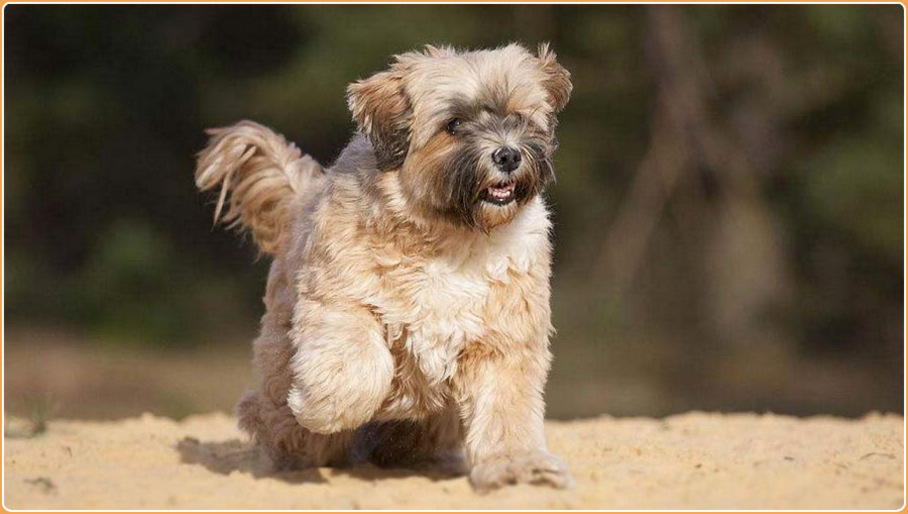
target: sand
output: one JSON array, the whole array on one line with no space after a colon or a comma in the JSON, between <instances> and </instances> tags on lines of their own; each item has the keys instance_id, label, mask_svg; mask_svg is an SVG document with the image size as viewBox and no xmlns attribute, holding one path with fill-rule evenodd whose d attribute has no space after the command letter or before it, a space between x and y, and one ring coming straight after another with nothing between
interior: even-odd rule
<instances>
[{"instance_id":1,"label":"sand","mask_svg":"<svg viewBox=\"0 0 908 514\"><path fill-rule=\"evenodd\" d=\"M114 422L53 421L38 435L21 419L7 419L4 453L4 505L13 509L900 509L904 500L904 419L893 415L870 415L857 421L825 417L802 419L775 415L690 413L659 420L639 418L616 419L608 417L546 424L551 448L567 461L577 481L575 488L562 491L522 485L483 495L474 494L464 477L403 470L382 470L369 466L275 474L269 471L268 462L251 447L227 414L196 415L179 422L149 415Z\"/></svg>"}]
</instances>

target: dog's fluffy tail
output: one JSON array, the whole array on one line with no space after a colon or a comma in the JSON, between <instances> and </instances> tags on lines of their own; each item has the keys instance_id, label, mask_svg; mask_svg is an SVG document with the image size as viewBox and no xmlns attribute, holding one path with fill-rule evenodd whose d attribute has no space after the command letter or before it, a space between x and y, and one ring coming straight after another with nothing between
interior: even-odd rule
<instances>
[{"instance_id":1,"label":"dog's fluffy tail","mask_svg":"<svg viewBox=\"0 0 908 514\"><path fill-rule=\"evenodd\" d=\"M242 121L232 126L208 130L207 134L211 137L207 146L198 156L195 181L200 191L210 190L220 185L220 193L214 215L214 222L222 221L249 231L261 252L268 254L276 253L291 222L294 201L309 188L322 184L324 172L321 166L308 155L304 155L282 136L259 124L249 121ZM226 203L226 213L221 214Z\"/></svg>"}]
</instances>

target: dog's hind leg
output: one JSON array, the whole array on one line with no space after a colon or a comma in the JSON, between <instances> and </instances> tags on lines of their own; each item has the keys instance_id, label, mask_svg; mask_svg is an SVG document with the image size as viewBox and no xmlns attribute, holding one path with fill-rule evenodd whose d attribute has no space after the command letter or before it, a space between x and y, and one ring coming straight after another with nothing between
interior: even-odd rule
<instances>
[{"instance_id":1,"label":"dog's hind leg","mask_svg":"<svg viewBox=\"0 0 908 514\"><path fill-rule=\"evenodd\" d=\"M370 423L358 431L356 442L352 451L356 460L366 460L380 467L426 468L448 474L463 474L466 470L462 449L463 444L461 422L455 409L450 408L419 420L398 420Z\"/></svg>"},{"instance_id":2,"label":"dog's hind leg","mask_svg":"<svg viewBox=\"0 0 908 514\"><path fill-rule=\"evenodd\" d=\"M298 305L294 320L293 338L296 352L291 360L292 384L288 397L288 405L300 424L313 432L327 434L356 429L370 420L388 396L394 371L394 362L388 347L382 326L370 311L362 307L351 305L329 307L315 301L303 300Z\"/></svg>"},{"instance_id":3,"label":"dog's hind leg","mask_svg":"<svg viewBox=\"0 0 908 514\"><path fill-rule=\"evenodd\" d=\"M245 394L237 406L240 427L252 435L257 444L263 449L271 460L275 470L296 470L321 466L340 466L348 463L349 449L355 438L355 432L349 431L332 434L320 434L314 433L299 425L287 404L280 405L273 403L256 391L250 391Z\"/></svg>"}]
</instances>

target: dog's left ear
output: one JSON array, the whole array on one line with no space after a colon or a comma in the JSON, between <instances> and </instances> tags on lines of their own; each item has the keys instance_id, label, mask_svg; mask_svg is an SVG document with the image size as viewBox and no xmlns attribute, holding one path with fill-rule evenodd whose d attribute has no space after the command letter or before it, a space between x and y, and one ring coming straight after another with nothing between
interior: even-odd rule
<instances>
[{"instance_id":1,"label":"dog's left ear","mask_svg":"<svg viewBox=\"0 0 908 514\"><path fill-rule=\"evenodd\" d=\"M412 111L410 102L404 88L404 72L398 65L393 65L391 70L378 73L368 78L349 85L347 91L348 104L357 125L370 138L377 161L378 168L383 171L399 168L403 163L408 152Z\"/></svg>"},{"instance_id":2,"label":"dog's left ear","mask_svg":"<svg viewBox=\"0 0 908 514\"><path fill-rule=\"evenodd\" d=\"M550 48L548 43L541 43L538 49L538 57L542 71L546 74L543 84L549 95L549 102L552 106L555 114L562 111L570 99L572 88L572 84L570 80L570 73L556 61L556 55Z\"/></svg>"}]
</instances>

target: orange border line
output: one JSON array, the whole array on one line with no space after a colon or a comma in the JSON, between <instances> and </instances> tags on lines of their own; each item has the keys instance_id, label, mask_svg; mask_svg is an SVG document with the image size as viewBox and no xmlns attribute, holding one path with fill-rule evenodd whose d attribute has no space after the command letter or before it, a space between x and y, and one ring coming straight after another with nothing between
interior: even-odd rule
<instances>
[{"instance_id":1,"label":"orange border line","mask_svg":"<svg viewBox=\"0 0 908 514\"><path fill-rule=\"evenodd\" d=\"M728 1L716 0L708 0L697 2L624 2L607 0L605 1L553 2L542 0L527 0L525 1L516 1L494 2L503 4L524 3L568 4L572 3L589 4L680 4L685 5L708 4L833 4L841 3L858 4L871 2L858 2L846 0L837 0L819 1L815 0L797 1L780 1L776 2L735 0ZM99 1L82 1L64 2L71 4L101 4L108 3L125 4L204 3L216 4L229 3L256 3L242 0L217 1L213 0L187 1L152 0L144 2L120 2L113 0L101 0ZM904 95L904 88L906 84L906 63L905 58L908 53L908 45L905 37L906 33L905 14L908 10L908 0L899 0L890 2L872 2L882 4L901 4L903 9L903 124L908 115L908 103ZM908 269L905 265L905 250L904 242L908 240L908 230L904 221L908 215L908 207L904 201L908 194L908 180L905 180L903 201L903 257L903 314L908 315L908 305L905 301L905 273ZM441 4L476 3L465 0L451 0L439 2L422 2L415 0L404 0L400 2L381 1L377 2L362 2L354 0L337 0L326 3L360 4L434 3ZM29 4L56 3L51 0L38 0L31 2L11 2L7 0L0 0L0 4L4 9L3 19L5 24L5 5L10 4ZM319 2L278 0L270 3L285 4L323 4L327 2ZM3 65L4 37L3 27L0 23L0 65ZM905 149L908 149L908 130L904 130L905 145L903 149L903 177L905 172ZM904 377L908 377L908 350L903 356ZM2 196L3 191L2 182L0 182L0 207L4 206ZM5 361L5 350L0 347L0 361ZM23 512L8 510L3 504L0 508L3 512ZM904 505L901 510L885 512L906 512L908 506ZM736 512L734 511L689 511L682 512ZM908 413L908 401L903 406L903 413ZM903 444L908 435L903 425ZM168 512L196 512L183 510L165 511ZM0 120L3 115L2 103L0 105ZM908 341L908 327L903 335ZM805 512L803 511L768 511L772 512ZM3 308L3 298L0 296L0 308ZM0 330L5 330L5 326L0 321ZM908 463L908 448L904 459ZM133 511L105 511L109 512L135 512ZM457 512L483 512L466 510ZM5 156L0 150L0 160ZM0 254L0 266L4 263ZM5 408L2 414L5 423ZM908 491L903 490L903 499ZM0 271L0 282L4 276ZM1 86L0 93L6 93ZM0 369L0 379L2 379L2 369ZM0 236L4 232L0 227ZM903 383L903 394L905 390L905 383ZM216 510L205 512L222 512ZM414 511L418 512L434 512L432 511ZM5 486L5 475L4 482L0 487ZM232 512L247 512L240 510ZM627 511L611 511L615 512L629 512ZM93 512L88 510L81 512ZM903 481L905 476L903 470Z\"/></svg>"}]
</instances>

